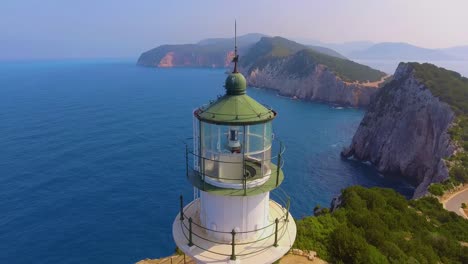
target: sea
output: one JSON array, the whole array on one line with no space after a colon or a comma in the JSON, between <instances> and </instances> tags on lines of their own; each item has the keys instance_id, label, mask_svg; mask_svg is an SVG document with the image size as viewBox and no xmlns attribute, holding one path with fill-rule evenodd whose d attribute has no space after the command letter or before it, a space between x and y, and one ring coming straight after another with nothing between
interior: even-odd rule
<instances>
[{"instance_id":1,"label":"sea","mask_svg":"<svg viewBox=\"0 0 468 264\"><path fill-rule=\"evenodd\" d=\"M136 66L134 60L66 60L62 61L0 62L0 263L134 263L142 259L163 257L172 254L175 249L170 228L179 208L179 194L188 202L193 198L192 188L185 178L185 154L184 141L192 136L192 110L223 93L225 71L217 69L156 69ZM296 100L279 96L273 91L249 88L248 94L259 101L273 107L279 113L273 124L275 136L286 145L284 172L286 177L281 187L291 198L291 213L297 219L312 215L315 205L328 207L332 198L340 193L343 188L354 185L387 187L394 189L409 198L415 189L401 178L382 176L369 164L340 159L340 151L349 144L364 114L364 110Z\"/></svg>"}]
</instances>

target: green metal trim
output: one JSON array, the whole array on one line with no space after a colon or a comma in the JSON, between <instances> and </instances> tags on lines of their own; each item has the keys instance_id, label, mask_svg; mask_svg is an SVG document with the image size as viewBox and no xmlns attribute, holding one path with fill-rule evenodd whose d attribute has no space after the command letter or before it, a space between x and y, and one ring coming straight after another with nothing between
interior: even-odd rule
<instances>
[{"instance_id":1,"label":"green metal trim","mask_svg":"<svg viewBox=\"0 0 468 264\"><path fill-rule=\"evenodd\" d=\"M271 164L271 170L272 172L269 179L263 184L259 186L250 188L246 188L246 191L244 195L244 189L233 189L223 188L211 185L203 181L202 174L196 171L192 170L188 173L188 179L191 184L196 187L202 191L208 192L215 195L228 196L250 196L257 195L262 193L269 192L279 187L284 179L284 175L281 169L278 170L276 164ZM277 182L277 177L278 179L278 185Z\"/></svg>"}]
</instances>

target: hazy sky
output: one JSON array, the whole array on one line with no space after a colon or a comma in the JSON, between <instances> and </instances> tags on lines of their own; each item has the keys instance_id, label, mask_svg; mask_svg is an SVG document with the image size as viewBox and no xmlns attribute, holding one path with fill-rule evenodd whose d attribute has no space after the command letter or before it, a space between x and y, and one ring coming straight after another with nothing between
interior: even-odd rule
<instances>
[{"instance_id":1,"label":"hazy sky","mask_svg":"<svg viewBox=\"0 0 468 264\"><path fill-rule=\"evenodd\" d=\"M207 37L226 37L232 35L234 18L238 19L238 30L240 34L254 32L290 37L316 39L326 42L342 42L359 40L405 42L425 47L438 48L460 45L468 45L468 0L296 0L270 1L240 0L236 1L210 0L183 1L179 0L161 1L153 0L0 0L0 59L108 57L136 57L143 51L163 43L191 43Z\"/></svg>"}]
</instances>

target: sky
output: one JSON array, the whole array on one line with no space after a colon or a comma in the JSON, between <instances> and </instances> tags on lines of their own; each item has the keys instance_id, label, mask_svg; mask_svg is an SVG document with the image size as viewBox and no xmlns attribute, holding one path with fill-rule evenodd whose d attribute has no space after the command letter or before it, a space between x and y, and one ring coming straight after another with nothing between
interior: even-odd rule
<instances>
[{"instance_id":1,"label":"sky","mask_svg":"<svg viewBox=\"0 0 468 264\"><path fill-rule=\"evenodd\" d=\"M76 58L136 58L142 52L162 44L193 43L205 38L214 37L231 37L233 33L233 21L237 18L238 34L256 32L274 36L318 40L325 42L369 41L376 42L405 42L428 48L441 48L468 44L468 0L281 0L192 0L132 0L0 0L0 60Z\"/></svg>"}]
</instances>

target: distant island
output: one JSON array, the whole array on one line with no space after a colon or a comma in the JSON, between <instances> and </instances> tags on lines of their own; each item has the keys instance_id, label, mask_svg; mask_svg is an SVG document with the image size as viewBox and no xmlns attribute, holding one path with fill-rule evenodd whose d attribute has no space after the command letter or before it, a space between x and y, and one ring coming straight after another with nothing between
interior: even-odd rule
<instances>
[{"instance_id":1,"label":"distant island","mask_svg":"<svg viewBox=\"0 0 468 264\"><path fill-rule=\"evenodd\" d=\"M350 52L349 56L352 58L364 60L396 60L394 59L403 60L423 60L427 61L446 60L454 60L458 59L456 54L452 52L450 53L446 51L437 49L430 49L418 47L407 43L398 43L386 42L384 43L380 43L373 45L366 49Z\"/></svg>"},{"instance_id":2,"label":"distant island","mask_svg":"<svg viewBox=\"0 0 468 264\"><path fill-rule=\"evenodd\" d=\"M404 61L439 61L443 60L448 61L461 61L468 60L468 45L443 48L433 48L433 49L421 47L403 42L385 42L375 43L368 41L356 41L340 43L327 43L314 40L307 40L305 39L299 42L330 48L349 58L357 60L381 60Z\"/></svg>"},{"instance_id":3,"label":"distant island","mask_svg":"<svg viewBox=\"0 0 468 264\"><path fill-rule=\"evenodd\" d=\"M238 38L239 49L241 56L240 64L249 84L254 87L267 88L276 90L282 95L300 99L321 101L336 104L361 107L369 104L371 96L384 84L388 77L385 73L352 61L335 51L325 47L304 45L281 37L267 37L260 34L248 34ZM233 39L207 39L196 44L176 45L163 45L143 53L138 60L137 65L151 67L202 67L225 68L233 58Z\"/></svg>"}]
</instances>

